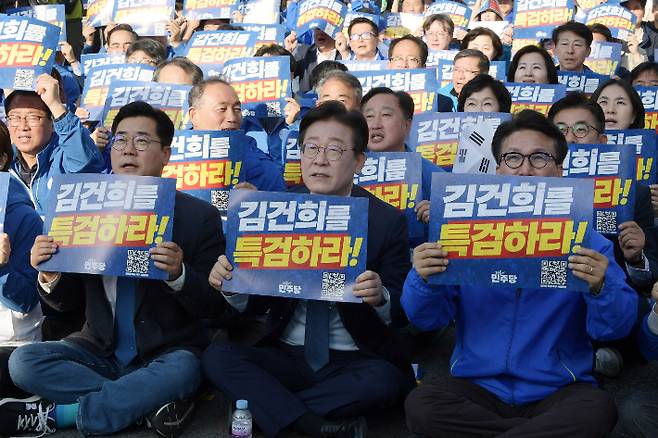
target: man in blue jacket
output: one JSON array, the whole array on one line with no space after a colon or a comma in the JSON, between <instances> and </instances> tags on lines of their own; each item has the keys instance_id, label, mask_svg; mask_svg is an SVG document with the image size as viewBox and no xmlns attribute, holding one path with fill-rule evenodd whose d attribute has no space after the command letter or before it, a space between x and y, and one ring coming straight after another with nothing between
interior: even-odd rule
<instances>
[{"instance_id":1,"label":"man in blue jacket","mask_svg":"<svg viewBox=\"0 0 658 438\"><path fill-rule=\"evenodd\" d=\"M628 334L636 318L637 296L625 282L623 270L615 263L611 242L590 229L591 248L579 248L569 259L569 267L575 276L589 283L589 291L585 293L561 290L432 285L426 282L430 275L438 275L450 268L448 255L437 242L424 243L414 250L412 270L406 280L401 301L411 323L423 330L438 329L456 320L457 340L450 367L451 376L441 383L422 385L410 394L405 403L408 427L414 432L429 436L497 436L503 434L507 437L550 436L603 436L615 426L617 413L612 397L596 387L592 371L593 364L590 338L600 340L620 338ZM498 164L497 173L505 175L560 177L567 149L565 138L556 127L539 114L528 110L498 128L491 144Z\"/></svg>"},{"instance_id":2,"label":"man in blue jacket","mask_svg":"<svg viewBox=\"0 0 658 438\"><path fill-rule=\"evenodd\" d=\"M70 112L61 100L59 82L50 75L43 74L37 78L36 91L13 91L5 100L5 109L7 116L7 122L14 150L14 157L10 169L28 189L36 210L39 214L43 215L54 175L69 173L93 173L101 171L104 163L101 155L89 134L75 115Z\"/></svg>"}]
</instances>

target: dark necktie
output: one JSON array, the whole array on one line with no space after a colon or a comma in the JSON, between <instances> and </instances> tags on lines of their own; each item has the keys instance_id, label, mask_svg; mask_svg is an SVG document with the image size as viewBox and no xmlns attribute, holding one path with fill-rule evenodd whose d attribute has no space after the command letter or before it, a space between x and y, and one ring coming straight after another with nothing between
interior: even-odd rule
<instances>
[{"instance_id":1,"label":"dark necktie","mask_svg":"<svg viewBox=\"0 0 658 438\"><path fill-rule=\"evenodd\" d=\"M137 288L138 280L124 277L118 277L117 282L117 288L115 311L115 357L124 365L129 364L137 355L134 320L135 306L135 297Z\"/></svg>"},{"instance_id":2,"label":"dark necktie","mask_svg":"<svg viewBox=\"0 0 658 438\"><path fill-rule=\"evenodd\" d=\"M305 338L305 358L310 367L315 371L317 371L326 365L329 360L329 302L325 301L311 300L306 301L306 315Z\"/></svg>"}]
</instances>

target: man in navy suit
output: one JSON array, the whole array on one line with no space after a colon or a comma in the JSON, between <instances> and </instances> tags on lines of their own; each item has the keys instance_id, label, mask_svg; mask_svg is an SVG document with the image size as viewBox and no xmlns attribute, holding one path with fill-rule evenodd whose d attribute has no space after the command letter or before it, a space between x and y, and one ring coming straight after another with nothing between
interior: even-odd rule
<instances>
[{"instance_id":1,"label":"man in navy suit","mask_svg":"<svg viewBox=\"0 0 658 438\"><path fill-rule=\"evenodd\" d=\"M357 277L353 292L363 303L339 303L223 293L227 301L238 310L268 311L268 329L263 339L254 347L231 344L212 344L203 355L203 370L210 382L233 400L243 398L248 400L256 423L267 436L274 436L288 429L315 436L364 436L366 426L364 418L349 418L395 404L414 384L404 342L393 328L404 320L399 302L400 290L409 266L406 220L402 213L353 184L353 175L363 167L368 139L368 126L363 116L357 111L349 111L340 102L327 102L309 111L301 122L299 138L304 186L299 186L295 191L315 194L365 197L369 200L368 225L367 270ZM231 278L232 267L226 256L221 256L210 274L210 285L221 291L223 281ZM316 328L316 305L329 307L320 334L314 339L305 336ZM321 348L317 348L317 338L325 340Z\"/></svg>"},{"instance_id":2,"label":"man in navy suit","mask_svg":"<svg viewBox=\"0 0 658 438\"><path fill-rule=\"evenodd\" d=\"M74 426L84 435L104 435L124 429L144 417L162 436L175 437L191 417L192 402L180 400L191 396L197 391L201 378L199 355L207 343L199 320L226 306L224 300L219 301L206 280L216 258L225 251L219 211L209 204L185 194L176 193L172 241L159 243L149 251L156 267L168 272L168 280L135 279L100 275L40 272L38 280L42 299L59 311L86 305L86 322L82 330L60 341L32 344L21 347L12 354L9 365L11 377L19 387L54 402L43 416L44 426L62 428ZM174 127L167 115L143 102L135 102L122 107L111 126L114 137L111 153L113 172L124 175L159 176L170 157ZM38 236L32 248L31 264L37 269L57 251L57 245L50 236Z\"/></svg>"}]
</instances>

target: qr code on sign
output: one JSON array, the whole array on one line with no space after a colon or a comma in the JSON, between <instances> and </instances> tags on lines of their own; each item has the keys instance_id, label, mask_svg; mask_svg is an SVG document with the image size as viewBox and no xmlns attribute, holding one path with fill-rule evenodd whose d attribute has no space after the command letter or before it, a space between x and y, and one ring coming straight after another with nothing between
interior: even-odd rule
<instances>
[{"instance_id":1,"label":"qr code on sign","mask_svg":"<svg viewBox=\"0 0 658 438\"><path fill-rule=\"evenodd\" d=\"M211 190L211 204L221 211L225 211L228 209L229 195L229 191L223 190Z\"/></svg>"},{"instance_id":2,"label":"qr code on sign","mask_svg":"<svg viewBox=\"0 0 658 438\"><path fill-rule=\"evenodd\" d=\"M617 234L617 216L616 211L596 211L596 229L599 233L608 234Z\"/></svg>"},{"instance_id":3,"label":"qr code on sign","mask_svg":"<svg viewBox=\"0 0 658 438\"><path fill-rule=\"evenodd\" d=\"M566 288L567 284L567 261L555 261L541 260L540 287L561 288Z\"/></svg>"},{"instance_id":4,"label":"qr code on sign","mask_svg":"<svg viewBox=\"0 0 658 438\"><path fill-rule=\"evenodd\" d=\"M267 112L268 117L281 117L282 113L281 106L279 101L276 101L272 102L266 102Z\"/></svg>"},{"instance_id":5,"label":"qr code on sign","mask_svg":"<svg viewBox=\"0 0 658 438\"><path fill-rule=\"evenodd\" d=\"M17 69L15 74L14 83L14 88L25 88L32 89L33 87L34 72L32 70L22 69Z\"/></svg>"},{"instance_id":6,"label":"qr code on sign","mask_svg":"<svg viewBox=\"0 0 658 438\"><path fill-rule=\"evenodd\" d=\"M128 255L126 265L126 273L128 274L147 275L149 271L149 252L144 250L128 250Z\"/></svg>"},{"instance_id":7,"label":"qr code on sign","mask_svg":"<svg viewBox=\"0 0 658 438\"><path fill-rule=\"evenodd\" d=\"M346 275L343 273L323 272L322 281L321 298L330 298L334 300L342 300L344 294Z\"/></svg>"}]
</instances>

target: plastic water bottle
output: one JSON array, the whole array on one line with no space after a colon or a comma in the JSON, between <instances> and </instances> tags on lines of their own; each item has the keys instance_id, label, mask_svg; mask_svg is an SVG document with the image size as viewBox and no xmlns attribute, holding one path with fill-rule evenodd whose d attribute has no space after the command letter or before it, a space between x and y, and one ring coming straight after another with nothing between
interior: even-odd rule
<instances>
[{"instance_id":1,"label":"plastic water bottle","mask_svg":"<svg viewBox=\"0 0 658 438\"><path fill-rule=\"evenodd\" d=\"M247 400L238 400L236 403L236 409L233 414L231 428L231 436L235 438L252 438L252 416L248 409L248 404Z\"/></svg>"}]
</instances>

